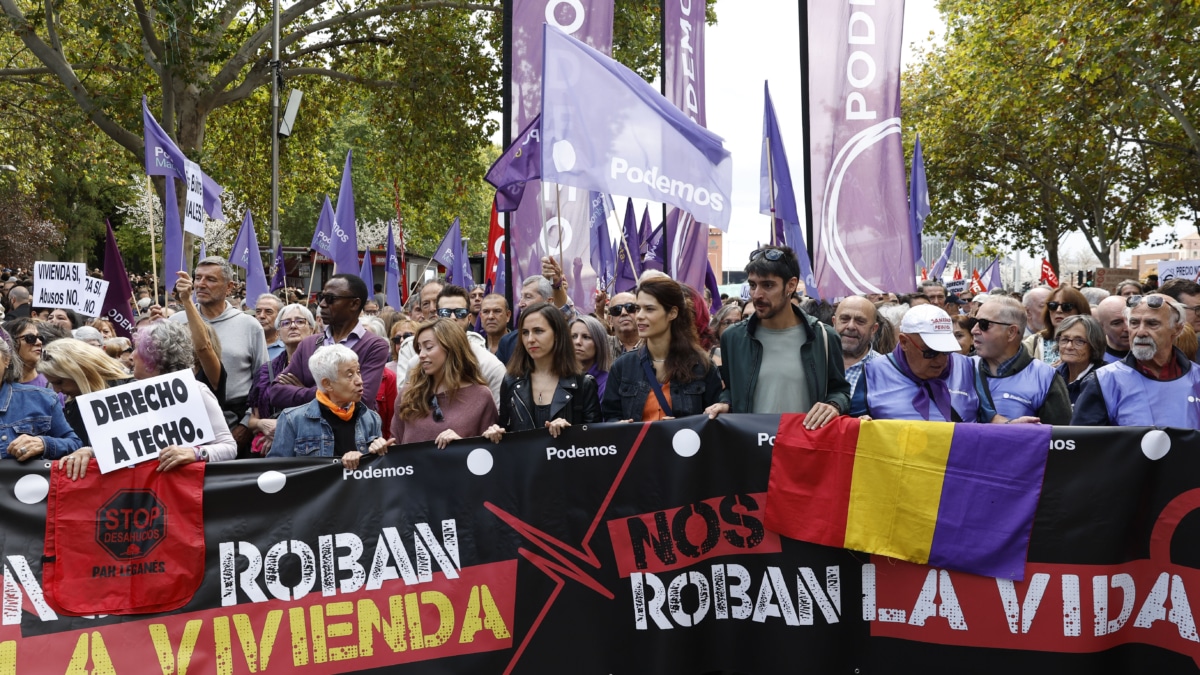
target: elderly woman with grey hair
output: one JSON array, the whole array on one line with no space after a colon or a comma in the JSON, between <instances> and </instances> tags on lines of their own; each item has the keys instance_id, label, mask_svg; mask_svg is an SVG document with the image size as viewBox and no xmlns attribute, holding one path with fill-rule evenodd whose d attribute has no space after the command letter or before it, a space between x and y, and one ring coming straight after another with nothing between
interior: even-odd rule
<instances>
[{"instance_id":1,"label":"elderly woman with grey hair","mask_svg":"<svg viewBox=\"0 0 1200 675\"><path fill-rule=\"evenodd\" d=\"M269 393L276 376L285 370L300 343L315 331L316 323L313 313L302 305L293 303L285 306L276 314L275 323L278 338L285 350L260 368L250 390L248 400L251 410L248 428L256 434L252 446L252 454L260 455L268 452L273 439L277 414L283 411L269 405Z\"/></svg>"},{"instance_id":2,"label":"elderly woman with grey hair","mask_svg":"<svg viewBox=\"0 0 1200 675\"><path fill-rule=\"evenodd\" d=\"M186 325L168 322L159 322L138 331L134 336L133 374L136 379L141 380L194 368L195 356L191 335ZM158 451L159 471L168 471L196 461L214 462L235 459L237 455L237 446L226 422L217 398L207 386L202 384L199 388L214 435L213 441L192 447L173 445Z\"/></svg>"},{"instance_id":3,"label":"elderly woman with grey hair","mask_svg":"<svg viewBox=\"0 0 1200 675\"><path fill-rule=\"evenodd\" d=\"M1071 403L1074 404L1087 381L1095 378L1096 370L1105 365L1106 341L1103 329L1098 320L1089 315L1066 316L1055 330L1055 336L1059 349L1060 363L1056 369L1067 385Z\"/></svg>"},{"instance_id":4,"label":"elderly woman with grey hair","mask_svg":"<svg viewBox=\"0 0 1200 675\"><path fill-rule=\"evenodd\" d=\"M316 398L310 403L285 410L277 420L274 441L269 452L268 457L340 457L344 468L354 471L365 454L386 454L388 445L382 436L381 417L361 403L363 384L357 353L342 345L330 345L319 348L309 359L308 366L317 385Z\"/></svg>"},{"instance_id":5,"label":"elderly woman with grey hair","mask_svg":"<svg viewBox=\"0 0 1200 675\"><path fill-rule=\"evenodd\" d=\"M7 333L0 329L0 441L0 459L9 458L24 462L40 456L50 459L57 459L77 450L83 444L66 419L58 397L47 388L19 384L23 368Z\"/></svg>"}]
</instances>

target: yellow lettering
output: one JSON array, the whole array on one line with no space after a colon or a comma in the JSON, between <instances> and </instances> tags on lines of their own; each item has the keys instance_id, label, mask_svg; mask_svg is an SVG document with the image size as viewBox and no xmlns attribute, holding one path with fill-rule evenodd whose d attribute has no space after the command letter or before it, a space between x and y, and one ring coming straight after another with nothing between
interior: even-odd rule
<instances>
[{"instance_id":1,"label":"yellow lettering","mask_svg":"<svg viewBox=\"0 0 1200 675\"><path fill-rule=\"evenodd\" d=\"M473 642L477 633L485 628L491 631L496 639L507 639L511 637L510 633L488 587L484 585L472 587L465 613L459 642L464 644ZM478 615L482 608L483 614L482 618Z\"/></svg>"},{"instance_id":2,"label":"yellow lettering","mask_svg":"<svg viewBox=\"0 0 1200 675\"><path fill-rule=\"evenodd\" d=\"M308 665L308 642L304 609L300 607L289 608L289 619L292 641L293 664L297 667Z\"/></svg>"},{"instance_id":3,"label":"yellow lettering","mask_svg":"<svg viewBox=\"0 0 1200 675\"><path fill-rule=\"evenodd\" d=\"M17 641L8 641L0 643L0 675L16 675Z\"/></svg>"},{"instance_id":4,"label":"yellow lettering","mask_svg":"<svg viewBox=\"0 0 1200 675\"><path fill-rule=\"evenodd\" d=\"M434 606L437 610L439 615L438 629L434 634L425 636L425 647L429 648L441 646L447 642L455 628L455 615L453 606L446 595L438 591L426 591L421 593L421 603Z\"/></svg>"},{"instance_id":5,"label":"yellow lettering","mask_svg":"<svg viewBox=\"0 0 1200 675\"><path fill-rule=\"evenodd\" d=\"M359 633L359 655L363 657L373 657L373 632L378 629L393 652L405 651L407 646L404 636L404 628L403 624L404 608L403 595L389 596L390 614L387 621L382 618L376 605L372 600L362 599L358 601L357 606Z\"/></svg>"},{"instance_id":6,"label":"yellow lettering","mask_svg":"<svg viewBox=\"0 0 1200 675\"><path fill-rule=\"evenodd\" d=\"M260 669L264 671L268 668L269 659L282 617L282 610L271 610L267 614L260 643L256 645L254 631L248 616L244 614L237 614L233 617L235 629L239 637L248 668L251 673L256 673Z\"/></svg>"},{"instance_id":7,"label":"yellow lettering","mask_svg":"<svg viewBox=\"0 0 1200 675\"><path fill-rule=\"evenodd\" d=\"M314 605L309 608L312 636L312 645L314 660L315 663L326 663L328 654L326 643L326 636L323 609L322 605Z\"/></svg>"},{"instance_id":8,"label":"yellow lettering","mask_svg":"<svg viewBox=\"0 0 1200 675\"><path fill-rule=\"evenodd\" d=\"M214 659L218 675L232 675L233 663L229 617L219 616L213 619L215 650Z\"/></svg>"},{"instance_id":9,"label":"yellow lettering","mask_svg":"<svg viewBox=\"0 0 1200 675\"><path fill-rule=\"evenodd\" d=\"M357 645L350 645L329 648L329 660L337 661L357 658L358 652ZM353 634L354 626L352 622L340 622L327 625L326 630L328 637L332 638L345 637ZM327 604L325 610L327 616L343 616L352 615L354 611L354 606L352 602L347 601Z\"/></svg>"},{"instance_id":10,"label":"yellow lettering","mask_svg":"<svg viewBox=\"0 0 1200 675\"><path fill-rule=\"evenodd\" d=\"M419 649L424 647L425 638L422 629L420 613L420 607L417 601L417 593L410 593L405 595L404 600L405 613L411 645L413 650Z\"/></svg>"},{"instance_id":11,"label":"yellow lettering","mask_svg":"<svg viewBox=\"0 0 1200 675\"><path fill-rule=\"evenodd\" d=\"M173 648L167 628L164 624L153 624L148 627L163 675L186 675L199 633L202 626L202 620L189 620L185 625L177 654Z\"/></svg>"},{"instance_id":12,"label":"yellow lettering","mask_svg":"<svg viewBox=\"0 0 1200 675\"><path fill-rule=\"evenodd\" d=\"M65 675L117 675L112 663L101 634L94 631L91 635L90 646L88 633L82 633L78 640L67 668ZM93 664L90 671L87 667L89 660Z\"/></svg>"}]
</instances>

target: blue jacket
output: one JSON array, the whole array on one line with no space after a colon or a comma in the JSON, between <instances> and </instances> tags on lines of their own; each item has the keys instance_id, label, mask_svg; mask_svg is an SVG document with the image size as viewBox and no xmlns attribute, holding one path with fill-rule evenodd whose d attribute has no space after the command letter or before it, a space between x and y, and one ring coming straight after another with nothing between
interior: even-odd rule
<instances>
[{"instance_id":1,"label":"blue jacket","mask_svg":"<svg viewBox=\"0 0 1200 675\"><path fill-rule=\"evenodd\" d=\"M45 447L42 457L46 459L58 459L80 448L83 444L66 419L58 398L51 390L14 383L0 384L0 459L9 458L8 445L20 435L38 436L43 439Z\"/></svg>"},{"instance_id":2,"label":"blue jacket","mask_svg":"<svg viewBox=\"0 0 1200 675\"><path fill-rule=\"evenodd\" d=\"M319 401L315 400L310 403L285 410L278 419L273 442L268 457L330 457L337 456L334 447L334 437L332 428L322 416ZM382 435L381 419L377 413L363 406L361 413L356 410L355 427L355 450L366 454L372 441Z\"/></svg>"},{"instance_id":3,"label":"blue jacket","mask_svg":"<svg viewBox=\"0 0 1200 675\"><path fill-rule=\"evenodd\" d=\"M610 369L602 404L603 417L605 421L614 422L630 419L636 422L642 420L647 397L654 395L643 369L642 362L651 362L648 348L643 346L617 358ZM709 406L719 401L723 386L718 368L710 364L706 372L702 372L698 365L693 372L693 379L686 383L671 383L670 390L671 406L675 418L701 414Z\"/></svg>"}]
</instances>

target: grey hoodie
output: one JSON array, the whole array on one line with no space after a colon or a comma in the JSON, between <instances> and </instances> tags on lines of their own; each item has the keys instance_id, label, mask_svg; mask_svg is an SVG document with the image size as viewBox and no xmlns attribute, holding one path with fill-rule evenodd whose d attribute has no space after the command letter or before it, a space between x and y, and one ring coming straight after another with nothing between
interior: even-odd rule
<instances>
[{"instance_id":1,"label":"grey hoodie","mask_svg":"<svg viewBox=\"0 0 1200 675\"><path fill-rule=\"evenodd\" d=\"M267 359L265 335L257 319L238 310L227 302L225 310L215 319L203 318L214 330L221 344L221 361L226 374L226 401L247 397L255 375ZM186 313L178 312L167 320L187 325ZM237 419L227 420L230 426L245 422L249 411L244 411Z\"/></svg>"}]
</instances>

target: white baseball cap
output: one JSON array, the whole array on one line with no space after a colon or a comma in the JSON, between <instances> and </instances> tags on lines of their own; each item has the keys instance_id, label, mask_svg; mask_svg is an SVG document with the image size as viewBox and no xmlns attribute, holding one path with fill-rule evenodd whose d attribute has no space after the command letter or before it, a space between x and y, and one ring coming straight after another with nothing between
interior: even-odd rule
<instances>
[{"instance_id":1,"label":"white baseball cap","mask_svg":"<svg viewBox=\"0 0 1200 675\"><path fill-rule=\"evenodd\" d=\"M924 304L910 309L904 314L899 331L904 334L918 334L930 350L948 353L961 351L961 346L953 334L953 323L951 318L943 309L931 304Z\"/></svg>"}]
</instances>

